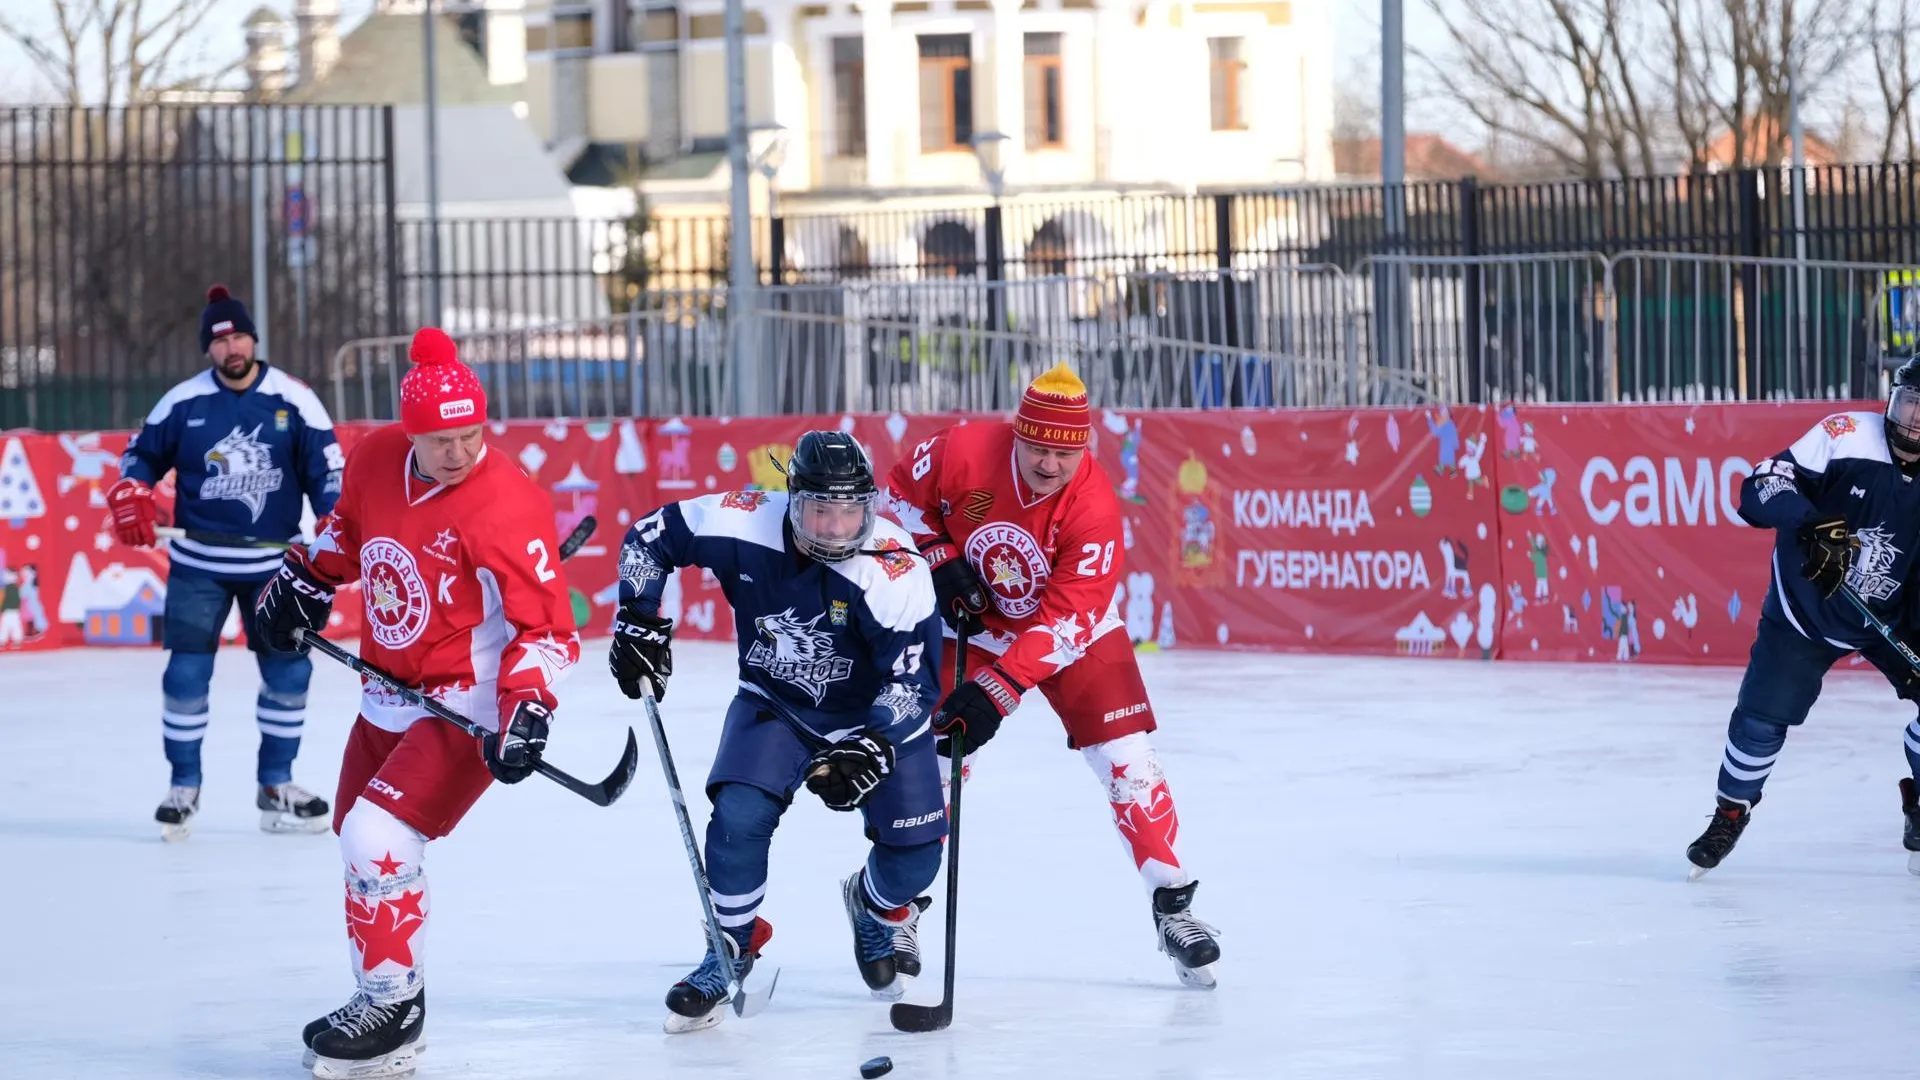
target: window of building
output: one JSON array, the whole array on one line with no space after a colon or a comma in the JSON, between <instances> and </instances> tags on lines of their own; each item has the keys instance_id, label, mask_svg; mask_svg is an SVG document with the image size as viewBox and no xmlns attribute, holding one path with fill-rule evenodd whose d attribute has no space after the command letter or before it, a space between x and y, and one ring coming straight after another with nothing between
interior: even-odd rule
<instances>
[{"instance_id":1,"label":"window of building","mask_svg":"<svg viewBox=\"0 0 1920 1080\"><path fill-rule=\"evenodd\" d=\"M1209 38L1211 125L1212 130L1243 130L1247 127L1244 110L1247 97L1247 65L1244 59L1244 38Z\"/></svg>"},{"instance_id":2,"label":"window of building","mask_svg":"<svg viewBox=\"0 0 1920 1080\"><path fill-rule=\"evenodd\" d=\"M921 147L923 153L969 148L973 135L973 90L969 35L922 35L918 37L919 48Z\"/></svg>"},{"instance_id":3,"label":"window of building","mask_svg":"<svg viewBox=\"0 0 1920 1080\"><path fill-rule=\"evenodd\" d=\"M864 157L867 151L864 81L864 45L861 37L840 37L832 39L833 96L835 143L835 154L844 157Z\"/></svg>"},{"instance_id":4,"label":"window of building","mask_svg":"<svg viewBox=\"0 0 1920 1080\"><path fill-rule=\"evenodd\" d=\"M556 6L552 11L551 48L556 51L581 50L591 51L594 44L593 12L590 7L572 5L568 6Z\"/></svg>"},{"instance_id":5,"label":"window of building","mask_svg":"<svg viewBox=\"0 0 1920 1080\"><path fill-rule=\"evenodd\" d=\"M1025 109L1026 148L1031 149L1058 149L1064 145L1064 93L1061 62L1061 33L1029 33L1024 35Z\"/></svg>"}]
</instances>

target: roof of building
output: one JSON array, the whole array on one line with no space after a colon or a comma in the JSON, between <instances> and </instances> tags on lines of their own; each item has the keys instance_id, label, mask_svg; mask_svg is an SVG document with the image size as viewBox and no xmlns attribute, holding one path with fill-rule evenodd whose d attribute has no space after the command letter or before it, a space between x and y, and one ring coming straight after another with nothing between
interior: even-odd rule
<instances>
[{"instance_id":1,"label":"roof of building","mask_svg":"<svg viewBox=\"0 0 1920 1080\"><path fill-rule=\"evenodd\" d=\"M284 99L292 104L371 104L424 105L425 97L423 20L419 16L378 13L369 16L342 39L338 59L332 68L316 82L303 79ZM482 59L463 37L456 21L444 16L434 20L438 103L442 106L511 103L521 96L518 87L492 85Z\"/></svg>"},{"instance_id":2,"label":"roof of building","mask_svg":"<svg viewBox=\"0 0 1920 1080\"><path fill-rule=\"evenodd\" d=\"M1487 180L1497 179L1495 173L1481 159L1439 135L1430 133L1409 133L1405 143L1405 161L1406 179L1410 181L1456 180L1469 176ZM1377 179L1381 173L1381 140L1378 136L1359 139L1334 140L1333 147L1335 174L1341 177Z\"/></svg>"}]
</instances>

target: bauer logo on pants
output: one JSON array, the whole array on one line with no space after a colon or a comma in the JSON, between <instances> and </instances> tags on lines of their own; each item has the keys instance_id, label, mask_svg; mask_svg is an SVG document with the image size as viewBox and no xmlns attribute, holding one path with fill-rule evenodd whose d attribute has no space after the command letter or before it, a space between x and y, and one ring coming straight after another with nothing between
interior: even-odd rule
<instances>
[{"instance_id":1,"label":"bauer logo on pants","mask_svg":"<svg viewBox=\"0 0 1920 1080\"><path fill-rule=\"evenodd\" d=\"M410 552L395 540L379 536L364 544L361 550L363 589L367 619L375 641L385 649L403 648L417 641L425 629L431 613L431 598Z\"/></svg>"},{"instance_id":2,"label":"bauer logo on pants","mask_svg":"<svg viewBox=\"0 0 1920 1080\"><path fill-rule=\"evenodd\" d=\"M1039 594L1050 574L1050 568L1037 542L1027 531L1012 523L994 522L974 531L966 542L965 555L981 574L1000 611L1010 618L1020 618L1030 614L1041 606Z\"/></svg>"}]
</instances>

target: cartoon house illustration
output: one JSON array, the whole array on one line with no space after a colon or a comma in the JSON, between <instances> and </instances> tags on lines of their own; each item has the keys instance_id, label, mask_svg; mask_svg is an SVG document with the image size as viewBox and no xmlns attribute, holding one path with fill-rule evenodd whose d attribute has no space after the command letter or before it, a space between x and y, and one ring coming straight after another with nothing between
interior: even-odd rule
<instances>
[{"instance_id":1,"label":"cartoon house illustration","mask_svg":"<svg viewBox=\"0 0 1920 1080\"><path fill-rule=\"evenodd\" d=\"M1432 655L1446 640L1446 632L1433 623L1424 611L1419 611L1409 624L1395 632L1396 652L1408 655Z\"/></svg>"},{"instance_id":2,"label":"cartoon house illustration","mask_svg":"<svg viewBox=\"0 0 1920 1080\"><path fill-rule=\"evenodd\" d=\"M129 568L117 563L109 566L93 580L82 625L84 641L90 645L153 645L161 639L161 615L164 610L164 587L154 571L143 568Z\"/></svg>"}]
</instances>

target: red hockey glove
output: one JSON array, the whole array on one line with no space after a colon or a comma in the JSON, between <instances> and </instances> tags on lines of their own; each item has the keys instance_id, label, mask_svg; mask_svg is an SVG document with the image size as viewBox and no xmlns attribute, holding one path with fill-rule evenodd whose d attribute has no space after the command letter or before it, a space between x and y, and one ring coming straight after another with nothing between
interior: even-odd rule
<instances>
[{"instance_id":1,"label":"red hockey glove","mask_svg":"<svg viewBox=\"0 0 1920 1080\"><path fill-rule=\"evenodd\" d=\"M156 508L151 488L137 479L123 478L110 488L107 498L115 534L120 543L136 547L153 547L157 542L156 528Z\"/></svg>"},{"instance_id":2,"label":"red hockey glove","mask_svg":"<svg viewBox=\"0 0 1920 1080\"><path fill-rule=\"evenodd\" d=\"M939 707L932 720L933 731L947 737L957 730L964 733L966 749L970 752L983 746L993 738L1005 716L1018 706L1025 689L995 664L976 672L969 681L956 688ZM951 738L941 738L936 744L936 752L943 757L951 757Z\"/></svg>"},{"instance_id":3,"label":"red hockey glove","mask_svg":"<svg viewBox=\"0 0 1920 1080\"><path fill-rule=\"evenodd\" d=\"M985 631L981 618L988 609L989 598L985 586L972 566L951 540L939 536L923 548L922 553L928 561L936 592L937 609L943 620L959 634L974 635Z\"/></svg>"}]
</instances>

